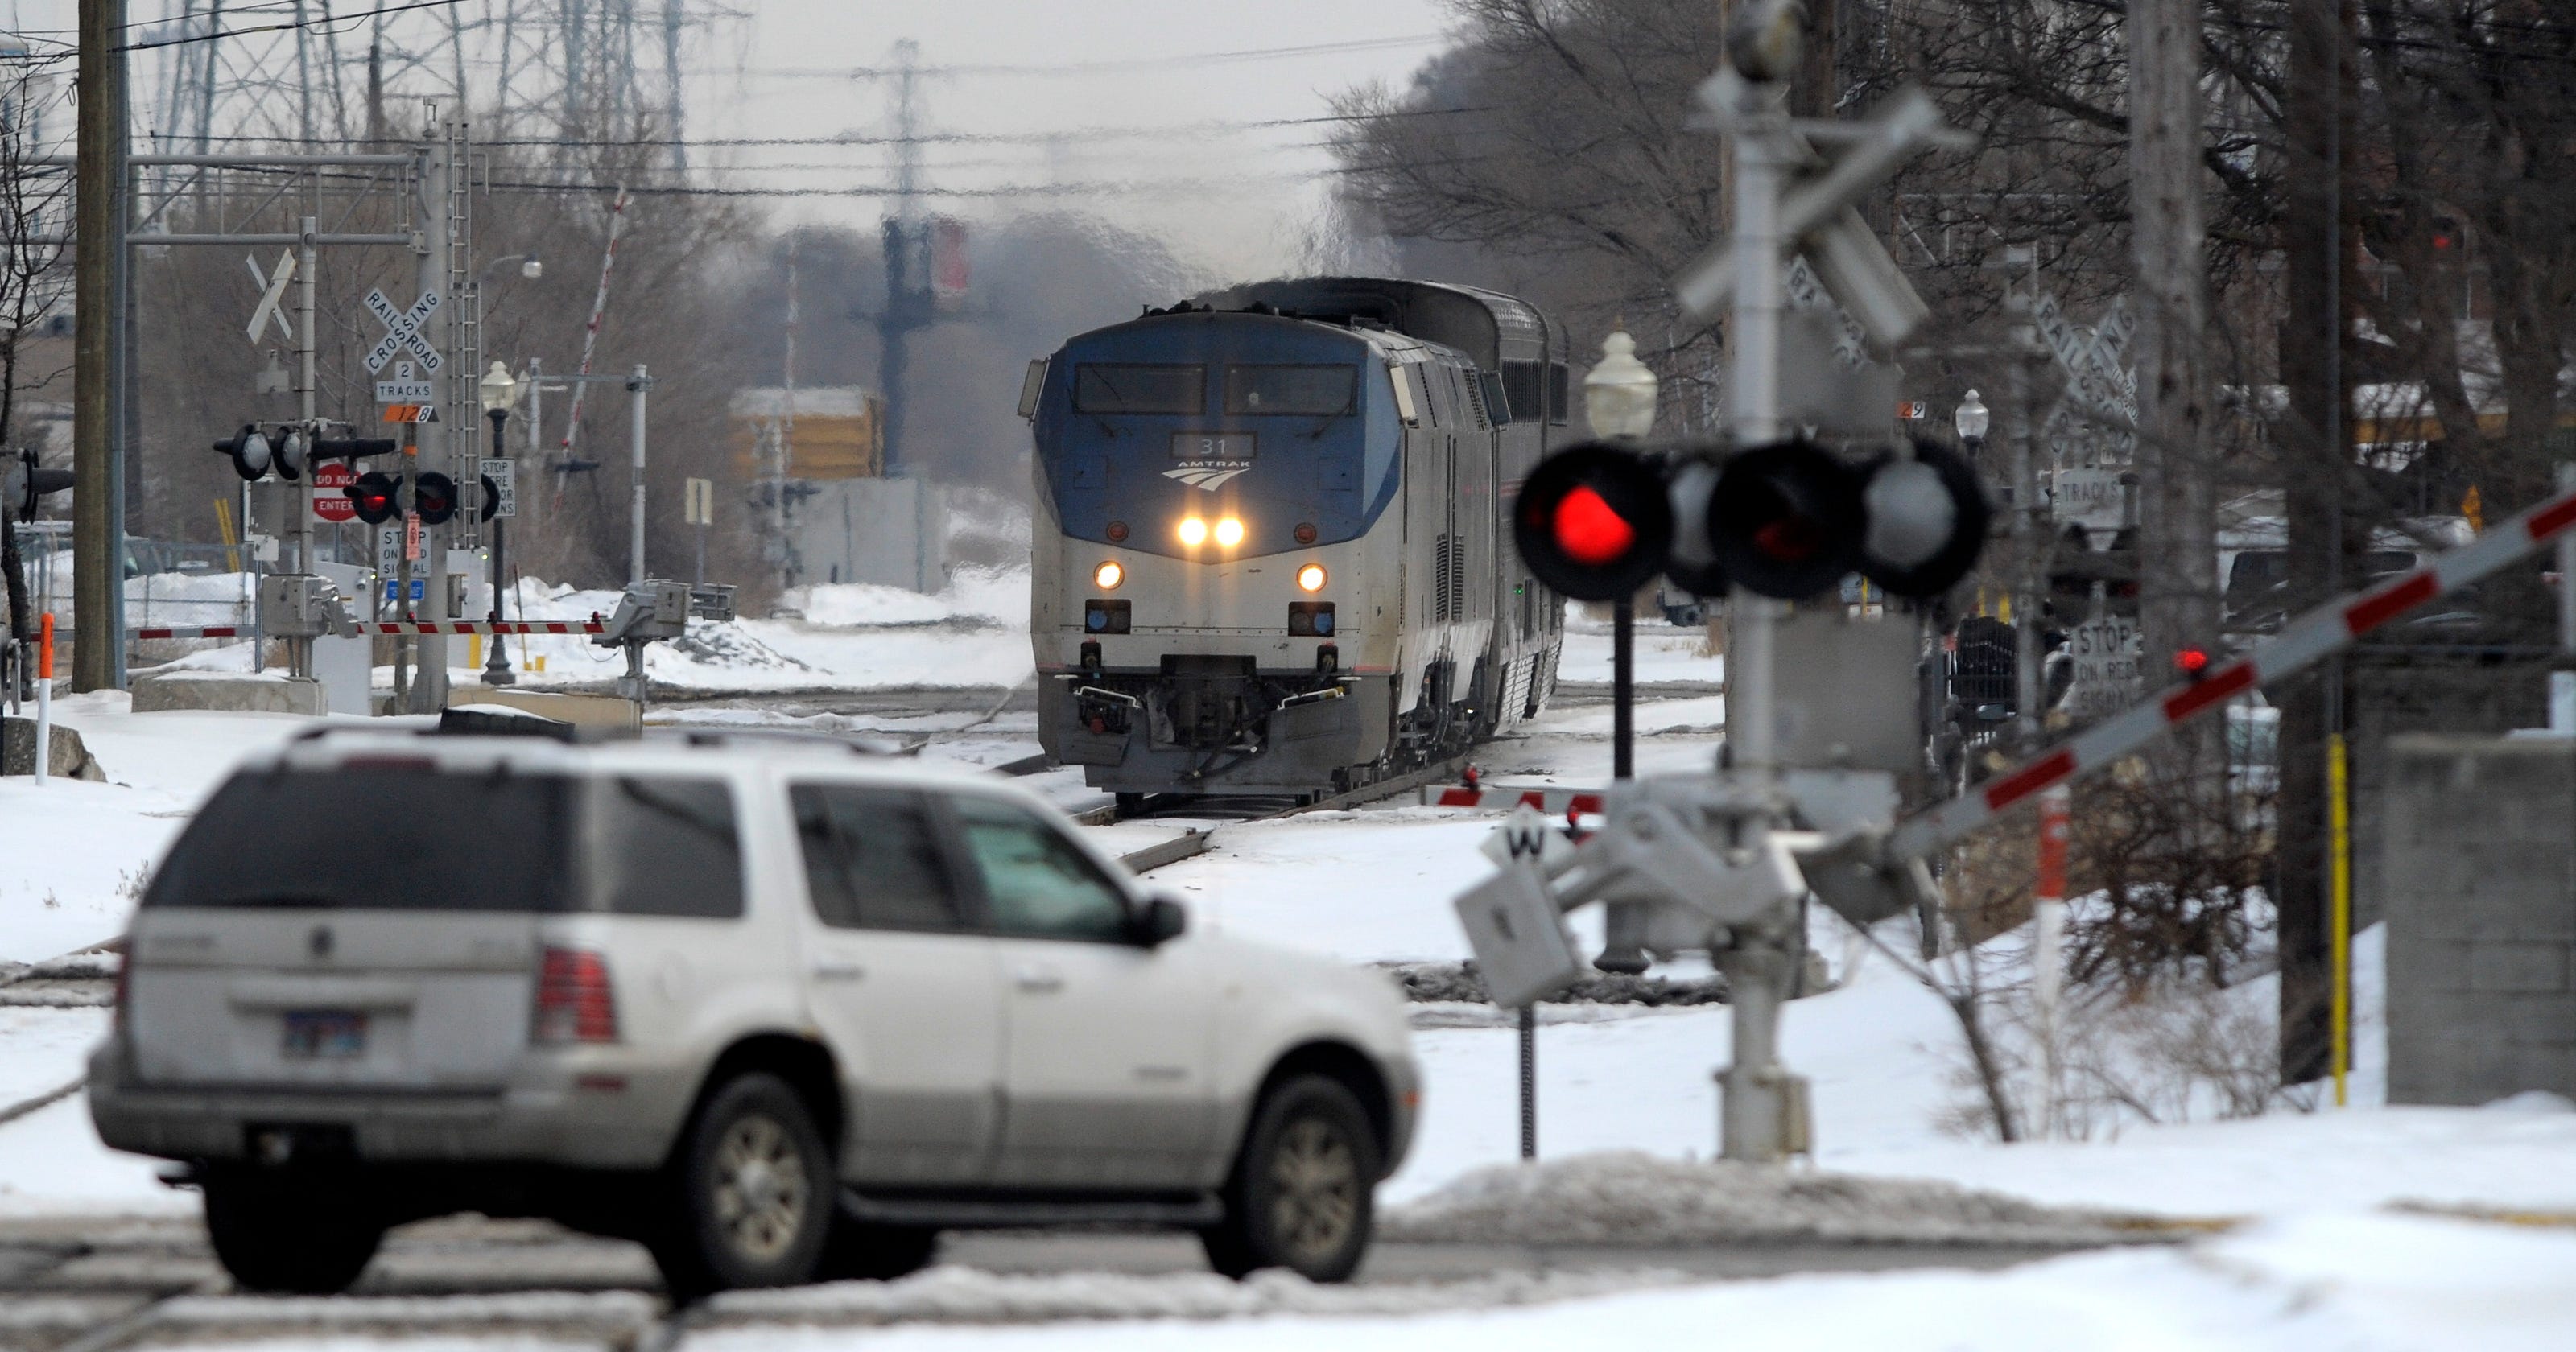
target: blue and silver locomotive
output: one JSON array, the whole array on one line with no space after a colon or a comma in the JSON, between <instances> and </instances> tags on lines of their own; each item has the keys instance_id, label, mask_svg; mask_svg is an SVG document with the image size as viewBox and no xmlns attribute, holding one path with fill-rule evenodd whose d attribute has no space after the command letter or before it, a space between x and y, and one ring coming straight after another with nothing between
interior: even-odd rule
<instances>
[{"instance_id":1,"label":"blue and silver locomotive","mask_svg":"<svg viewBox=\"0 0 2576 1352\"><path fill-rule=\"evenodd\" d=\"M1509 546L1508 502L1531 467L1564 436L1568 387L1564 331L1529 303L1473 288L1397 280L1321 277L1267 282L1216 292L1076 337L1031 369L1020 411L1034 421L1036 502L1032 625L1044 750L1130 803L1146 793L1325 793L1345 790L1440 759L1537 714L1556 682L1563 607L1527 573Z\"/></svg>"}]
</instances>

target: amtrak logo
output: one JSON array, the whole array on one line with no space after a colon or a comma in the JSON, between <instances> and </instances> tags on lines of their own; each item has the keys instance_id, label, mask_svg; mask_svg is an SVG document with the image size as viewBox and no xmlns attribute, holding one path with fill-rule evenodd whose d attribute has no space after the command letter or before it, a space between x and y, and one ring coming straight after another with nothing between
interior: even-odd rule
<instances>
[{"instance_id":1,"label":"amtrak logo","mask_svg":"<svg viewBox=\"0 0 2576 1352\"><path fill-rule=\"evenodd\" d=\"M1248 471L1252 466L1248 464L1226 464L1218 462L1189 465L1162 472L1165 476L1212 493L1234 478Z\"/></svg>"}]
</instances>

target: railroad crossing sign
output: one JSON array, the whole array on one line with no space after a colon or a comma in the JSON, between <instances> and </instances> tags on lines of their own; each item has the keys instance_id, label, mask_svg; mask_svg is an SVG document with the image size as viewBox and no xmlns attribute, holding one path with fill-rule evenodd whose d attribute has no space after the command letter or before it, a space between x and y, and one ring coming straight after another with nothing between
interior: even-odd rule
<instances>
[{"instance_id":1,"label":"railroad crossing sign","mask_svg":"<svg viewBox=\"0 0 2576 1352\"><path fill-rule=\"evenodd\" d=\"M371 374L377 373L400 351L409 350L419 361L422 369L434 376L440 371L444 360L438 350L421 332L422 327L443 302L439 292L432 288L424 291L408 310L398 310L380 289L371 289L364 299L365 306L387 329L386 334L366 356L365 365Z\"/></svg>"},{"instance_id":2,"label":"railroad crossing sign","mask_svg":"<svg viewBox=\"0 0 2576 1352\"><path fill-rule=\"evenodd\" d=\"M395 375L393 379L376 381L374 388L375 399L382 404L426 404L435 398L433 381L415 378L415 363L408 361L395 362Z\"/></svg>"},{"instance_id":3,"label":"railroad crossing sign","mask_svg":"<svg viewBox=\"0 0 2576 1352\"><path fill-rule=\"evenodd\" d=\"M264 273L253 257L244 259L256 283L263 288L262 296L245 331L249 340L256 346L267 327L273 322L284 341L294 342L292 325L283 313L282 302L286 288L295 275L296 259L292 251L282 252L273 274Z\"/></svg>"},{"instance_id":4,"label":"railroad crossing sign","mask_svg":"<svg viewBox=\"0 0 2576 1352\"><path fill-rule=\"evenodd\" d=\"M2122 358L2136 327L2125 297L2115 299L2097 324L2088 329L2070 322L2055 296L2043 290L2034 301L2033 318L2039 334L2068 380L2066 393L2045 418L2042 437L2064 463L2082 465L2127 464L2134 459L2136 441L2137 383Z\"/></svg>"}]
</instances>

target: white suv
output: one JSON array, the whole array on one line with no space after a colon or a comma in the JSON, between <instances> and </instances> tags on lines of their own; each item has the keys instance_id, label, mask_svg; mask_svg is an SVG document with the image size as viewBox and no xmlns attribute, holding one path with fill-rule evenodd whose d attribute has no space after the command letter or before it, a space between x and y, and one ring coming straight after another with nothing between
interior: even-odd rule
<instances>
[{"instance_id":1,"label":"white suv","mask_svg":"<svg viewBox=\"0 0 2576 1352\"><path fill-rule=\"evenodd\" d=\"M457 1211L539 1216L648 1244L673 1294L907 1272L925 1263L940 1229L1084 1222L1188 1227L1223 1273L1280 1265L1324 1281L1348 1276L1366 1250L1373 1190L1408 1148L1419 1092L1403 1007L1387 979L1321 958L1185 931L1180 904L1147 893L1038 798L997 778L819 746L715 740L570 745L532 737L364 734L308 738L240 771L207 802L155 872L129 938L115 1030L90 1065L90 1111L108 1146L187 1162L218 1257L245 1288L329 1293L355 1281L390 1224Z\"/></svg>"}]
</instances>

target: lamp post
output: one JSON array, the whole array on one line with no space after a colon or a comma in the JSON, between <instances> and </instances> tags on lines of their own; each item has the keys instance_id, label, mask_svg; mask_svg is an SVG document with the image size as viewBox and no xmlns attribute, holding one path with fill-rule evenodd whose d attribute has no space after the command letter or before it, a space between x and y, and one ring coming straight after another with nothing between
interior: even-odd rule
<instances>
[{"instance_id":1,"label":"lamp post","mask_svg":"<svg viewBox=\"0 0 2576 1352\"><path fill-rule=\"evenodd\" d=\"M1982 401L1979 392L1972 388L1967 391L1954 413L1954 426L1973 463L1980 453L1990 425L1991 411Z\"/></svg>"},{"instance_id":2,"label":"lamp post","mask_svg":"<svg viewBox=\"0 0 2576 1352\"><path fill-rule=\"evenodd\" d=\"M1650 433L1656 414L1658 379L1648 367L1634 356L1635 340L1623 330L1614 330L1602 340L1603 357L1587 374L1583 383L1587 419L1596 438L1633 441ZM1613 779L1633 778L1633 595L1614 600L1613 671ZM1649 966L1642 944L1647 913L1642 906L1614 903L1606 907L1605 944L1594 965L1603 971L1637 974Z\"/></svg>"},{"instance_id":3,"label":"lamp post","mask_svg":"<svg viewBox=\"0 0 2576 1352\"><path fill-rule=\"evenodd\" d=\"M495 359L479 383L479 390L491 427L493 459L507 459L505 425L523 385L514 378L503 363ZM504 618L503 599L505 584L505 535L507 520L496 516L492 519L491 550L489 562L491 595L489 620L496 624ZM507 660L505 637L497 632L490 636L482 679L487 686L507 686L516 682ZM536 266L532 258L527 266Z\"/></svg>"}]
</instances>

